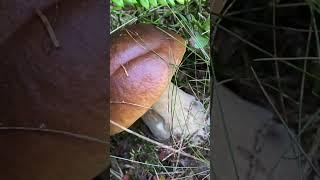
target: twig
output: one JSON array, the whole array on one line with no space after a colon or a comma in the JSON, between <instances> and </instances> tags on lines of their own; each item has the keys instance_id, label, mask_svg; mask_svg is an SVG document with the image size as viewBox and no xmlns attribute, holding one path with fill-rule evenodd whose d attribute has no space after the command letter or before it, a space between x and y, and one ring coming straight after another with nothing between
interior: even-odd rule
<instances>
[{"instance_id":1,"label":"twig","mask_svg":"<svg viewBox=\"0 0 320 180\"><path fill-rule=\"evenodd\" d=\"M123 101L110 101L111 104L125 104L135 106L144 108L148 109L152 109L153 108L149 107L137 104Z\"/></svg>"},{"instance_id":2,"label":"twig","mask_svg":"<svg viewBox=\"0 0 320 180\"><path fill-rule=\"evenodd\" d=\"M121 64L122 69L123 68L126 75L128 78L129 75L125 67L123 67L125 66Z\"/></svg>"},{"instance_id":3,"label":"twig","mask_svg":"<svg viewBox=\"0 0 320 180\"><path fill-rule=\"evenodd\" d=\"M53 29L50 23L44 14L38 9L35 10L38 16L39 16L45 27L46 28L51 40L52 40L52 42L56 48L59 48L60 46L60 44L56 37Z\"/></svg>"}]
</instances>

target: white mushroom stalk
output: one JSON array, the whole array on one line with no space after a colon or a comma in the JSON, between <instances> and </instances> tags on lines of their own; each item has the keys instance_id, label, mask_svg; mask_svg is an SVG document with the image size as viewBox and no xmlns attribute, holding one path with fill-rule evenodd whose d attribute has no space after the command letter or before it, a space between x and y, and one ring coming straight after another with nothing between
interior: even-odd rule
<instances>
[{"instance_id":1,"label":"white mushroom stalk","mask_svg":"<svg viewBox=\"0 0 320 180\"><path fill-rule=\"evenodd\" d=\"M193 96L185 92L172 83L170 83L168 87L157 102L153 105L151 110L147 111L142 117L142 118L145 123L149 128L155 137L160 140L164 140L170 138L170 136L178 137L189 138L193 144L198 144L209 138L210 120L208 115L208 111L204 108L203 104L199 101Z\"/></svg>"}]
</instances>

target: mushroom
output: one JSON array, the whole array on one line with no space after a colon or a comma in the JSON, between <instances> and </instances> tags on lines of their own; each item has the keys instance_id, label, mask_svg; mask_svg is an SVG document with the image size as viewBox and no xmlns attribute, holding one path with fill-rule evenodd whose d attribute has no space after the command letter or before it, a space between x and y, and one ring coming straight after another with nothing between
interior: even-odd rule
<instances>
[{"instance_id":1,"label":"mushroom","mask_svg":"<svg viewBox=\"0 0 320 180\"><path fill-rule=\"evenodd\" d=\"M105 7L102 1L75 0L61 1L57 5L51 0L36 0L28 1L14 0L12 1L1 1L0 9L1 15L6 15L9 21L0 24L0 128L0 179L7 180L17 180L21 179L34 180L86 180L94 178L106 168L107 162L107 146L104 142L107 137L106 129L107 107L106 98L107 94L105 77L107 61L106 62L105 18L104 13ZM39 9L49 22L57 39L60 43L60 48L56 48L48 32L46 23L35 13L33 9ZM11 27L2 27L10 23ZM99 138L100 142L92 140Z\"/></svg>"},{"instance_id":2,"label":"mushroom","mask_svg":"<svg viewBox=\"0 0 320 180\"><path fill-rule=\"evenodd\" d=\"M110 95L111 100L110 105L111 120L124 127L128 128L137 120L141 117L149 128L155 137L161 140L168 139L173 131L175 136L185 134L190 135L201 129L205 126L206 122L205 114L202 110L204 109L201 103L192 96L184 92L171 83L171 79L181 62L186 49L186 43L184 39L174 32L167 30L163 30L152 25L146 24L137 24L124 28L111 36L112 44L110 51L110 80L111 84ZM110 126L110 134L115 135L123 130L112 124ZM180 100L176 102L173 107L170 105L175 96L170 95L175 88ZM172 114L171 109L175 109L177 113ZM189 125L190 131L183 131ZM199 120L200 123L194 122Z\"/></svg>"}]
</instances>

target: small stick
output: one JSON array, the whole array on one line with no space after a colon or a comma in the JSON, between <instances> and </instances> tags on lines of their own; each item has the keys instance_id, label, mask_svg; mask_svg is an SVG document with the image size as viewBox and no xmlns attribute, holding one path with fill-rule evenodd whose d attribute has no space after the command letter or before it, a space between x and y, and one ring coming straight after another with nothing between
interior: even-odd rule
<instances>
[{"instance_id":1,"label":"small stick","mask_svg":"<svg viewBox=\"0 0 320 180\"><path fill-rule=\"evenodd\" d=\"M38 9L35 10L37 14L38 15L45 26L45 28L46 28L51 40L52 40L53 43L56 48L59 48L60 46L60 44L56 37L53 29L49 21L45 15Z\"/></svg>"},{"instance_id":2,"label":"small stick","mask_svg":"<svg viewBox=\"0 0 320 180\"><path fill-rule=\"evenodd\" d=\"M139 107L148 109L152 109L153 108L145 106L138 104L133 103L122 101L110 101L111 104L125 104Z\"/></svg>"},{"instance_id":3,"label":"small stick","mask_svg":"<svg viewBox=\"0 0 320 180\"><path fill-rule=\"evenodd\" d=\"M128 78L129 75L125 67L123 67L125 66L121 64L122 69L123 68L126 75Z\"/></svg>"}]
</instances>

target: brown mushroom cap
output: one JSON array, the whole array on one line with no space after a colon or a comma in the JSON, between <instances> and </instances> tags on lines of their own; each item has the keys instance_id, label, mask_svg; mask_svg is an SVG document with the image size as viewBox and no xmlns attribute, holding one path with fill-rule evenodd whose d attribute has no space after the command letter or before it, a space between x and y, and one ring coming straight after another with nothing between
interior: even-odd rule
<instances>
[{"instance_id":1,"label":"brown mushroom cap","mask_svg":"<svg viewBox=\"0 0 320 180\"><path fill-rule=\"evenodd\" d=\"M184 39L177 34L169 30L164 31L152 25L146 24L139 24L127 27L111 36L110 63L110 110L111 115L110 119L125 127L129 127L149 109L160 97L168 85L175 69L180 63L186 50ZM110 134L112 135L123 131L114 125L110 125Z\"/></svg>"}]
</instances>

